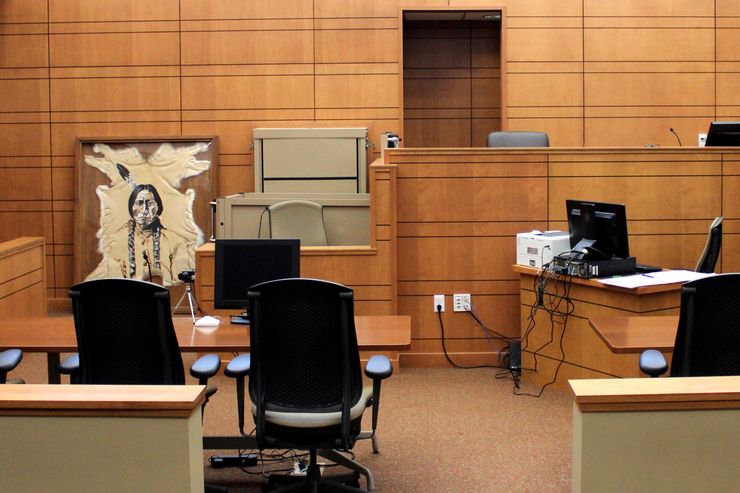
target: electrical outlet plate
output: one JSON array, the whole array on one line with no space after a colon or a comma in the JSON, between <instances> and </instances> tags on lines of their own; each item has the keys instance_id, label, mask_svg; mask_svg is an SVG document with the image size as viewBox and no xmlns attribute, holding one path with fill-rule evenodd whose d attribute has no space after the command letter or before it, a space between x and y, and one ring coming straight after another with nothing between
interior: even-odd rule
<instances>
[{"instance_id":1,"label":"electrical outlet plate","mask_svg":"<svg viewBox=\"0 0 740 493\"><path fill-rule=\"evenodd\" d=\"M438 311L445 312L445 304L444 295L442 294L435 294L434 297L434 310L435 314L438 310L437 309L438 306L441 306L441 310Z\"/></svg>"},{"instance_id":2,"label":"electrical outlet plate","mask_svg":"<svg viewBox=\"0 0 740 493\"><path fill-rule=\"evenodd\" d=\"M453 294L453 312L461 312L470 311L471 307L471 294Z\"/></svg>"}]
</instances>

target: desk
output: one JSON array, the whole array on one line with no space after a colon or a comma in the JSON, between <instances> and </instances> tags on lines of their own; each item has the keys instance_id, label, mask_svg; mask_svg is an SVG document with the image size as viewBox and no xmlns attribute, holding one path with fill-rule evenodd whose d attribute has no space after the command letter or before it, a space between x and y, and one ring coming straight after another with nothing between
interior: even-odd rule
<instances>
[{"instance_id":1,"label":"desk","mask_svg":"<svg viewBox=\"0 0 740 493\"><path fill-rule=\"evenodd\" d=\"M623 354L628 353L640 353L647 349L653 349L669 353L673 351L678 324L678 316L657 316L655 317L600 317L589 320L589 324L595 332L613 353Z\"/></svg>"},{"instance_id":2,"label":"desk","mask_svg":"<svg viewBox=\"0 0 740 493\"><path fill-rule=\"evenodd\" d=\"M30 352L47 352L49 383L60 383L60 377L57 369L59 362L59 354L63 352L77 352L77 344L73 318L69 316L55 317L16 318L0 320L0 348L15 347ZM195 328L190 317L173 317L173 323L181 352L237 352L248 351L250 346L249 327L224 322L217 328ZM355 322L358 344L361 351L372 351L384 353L397 364L399 351L410 347L410 317L399 315L388 316L355 316Z\"/></svg>"},{"instance_id":3,"label":"desk","mask_svg":"<svg viewBox=\"0 0 740 493\"><path fill-rule=\"evenodd\" d=\"M560 323L552 324L545 310L539 309L535 316L535 325L530 334L527 349L522 356L523 369L534 368L534 359L532 351L544 345L537 358L537 372L524 371L522 377L524 381L542 385L552 380L561 357L564 361L558 372L555 387L566 389L568 379L616 377L639 377L639 354L618 354L609 350L600 337L589 325L589 319L603 319L609 317L657 317L677 315L680 307L680 283L628 289L604 285L593 279L583 279L573 277L569 295L573 303L573 312L568 318L565 331ZM520 273L520 328L523 337L529 324L529 315L536 300L535 285L538 269L516 265L514 271ZM564 357L561 355L559 342L562 336ZM553 341L545 346L550 337L552 328ZM556 281L562 285L566 278Z\"/></svg>"}]
</instances>

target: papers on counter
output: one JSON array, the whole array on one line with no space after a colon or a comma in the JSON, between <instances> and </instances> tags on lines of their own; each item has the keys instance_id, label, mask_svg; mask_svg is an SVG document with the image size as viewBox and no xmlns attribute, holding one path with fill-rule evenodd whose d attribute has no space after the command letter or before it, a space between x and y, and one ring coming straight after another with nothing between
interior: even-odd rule
<instances>
[{"instance_id":1,"label":"papers on counter","mask_svg":"<svg viewBox=\"0 0 740 493\"><path fill-rule=\"evenodd\" d=\"M661 271L646 274L638 274L627 276L599 279L597 280L601 283L608 285L625 288L635 288L654 285L678 283L683 283L714 275L685 270L665 270Z\"/></svg>"}]
</instances>

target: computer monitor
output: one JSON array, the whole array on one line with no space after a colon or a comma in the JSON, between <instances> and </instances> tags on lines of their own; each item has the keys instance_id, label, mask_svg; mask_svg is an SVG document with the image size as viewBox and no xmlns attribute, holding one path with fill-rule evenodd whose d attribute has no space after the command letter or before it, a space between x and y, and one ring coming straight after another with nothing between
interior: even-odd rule
<instances>
[{"instance_id":1,"label":"computer monitor","mask_svg":"<svg viewBox=\"0 0 740 493\"><path fill-rule=\"evenodd\" d=\"M624 204L617 204L572 200L566 200L571 250L586 253L585 258L595 260L618 258L625 259L629 257L629 252L626 213Z\"/></svg>"},{"instance_id":2,"label":"computer monitor","mask_svg":"<svg viewBox=\"0 0 740 493\"><path fill-rule=\"evenodd\" d=\"M243 315L231 317L234 323L249 323L246 311L248 305L247 296L248 288L259 283L275 279L300 277L300 239L222 239L215 242L215 283L214 306L220 309L244 309Z\"/></svg>"},{"instance_id":3,"label":"computer monitor","mask_svg":"<svg viewBox=\"0 0 740 493\"><path fill-rule=\"evenodd\" d=\"M712 122L710 125L705 143L705 146L740 146L740 122Z\"/></svg>"}]
</instances>

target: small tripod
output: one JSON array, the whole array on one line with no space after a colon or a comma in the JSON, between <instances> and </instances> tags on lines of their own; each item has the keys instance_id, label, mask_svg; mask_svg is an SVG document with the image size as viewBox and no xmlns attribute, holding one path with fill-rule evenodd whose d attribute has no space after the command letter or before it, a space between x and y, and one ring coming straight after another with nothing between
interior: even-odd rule
<instances>
[{"instance_id":1,"label":"small tripod","mask_svg":"<svg viewBox=\"0 0 740 493\"><path fill-rule=\"evenodd\" d=\"M178 279L182 280L185 284L185 291L173 309L173 314L176 312L186 297L187 297L191 315L193 322L195 322L195 313L198 308L197 303L193 295L192 288L194 281L195 271L184 271L178 274Z\"/></svg>"}]
</instances>

